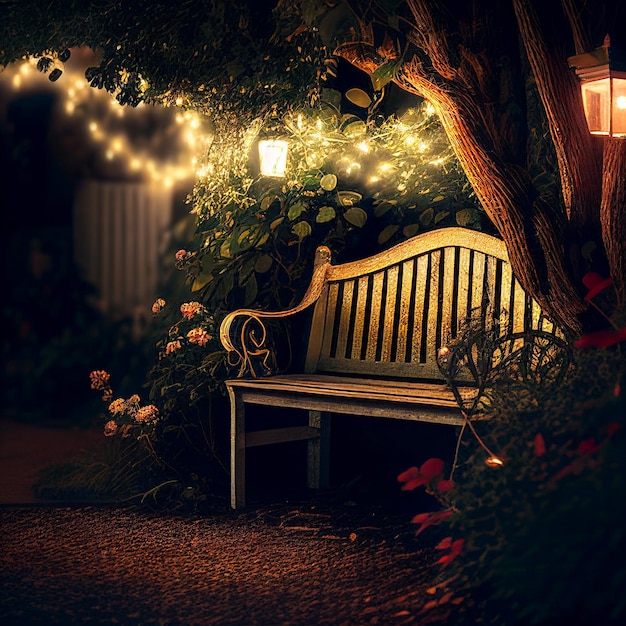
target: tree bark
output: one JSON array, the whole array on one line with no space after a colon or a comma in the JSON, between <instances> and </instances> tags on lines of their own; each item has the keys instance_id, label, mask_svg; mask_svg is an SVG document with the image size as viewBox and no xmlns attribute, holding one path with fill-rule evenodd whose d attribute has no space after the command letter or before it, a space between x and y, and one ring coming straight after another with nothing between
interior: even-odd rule
<instances>
[{"instance_id":1,"label":"tree bark","mask_svg":"<svg viewBox=\"0 0 626 626\"><path fill-rule=\"evenodd\" d=\"M608 139L605 142L604 155L602 201L600 207L600 219L602 230L602 236L609 266L610 273L616 294L618 307L626 307L626 139Z\"/></svg>"},{"instance_id":2,"label":"tree bark","mask_svg":"<svg viewBox=\"0 0 626 626\"><path fill-rule=\"evenodd\" d=\"M582 277L588 271L609 267L621 303L626 305L626 215L626 140L608 140L604 142L588 133L578 81L567 63L566 48L549 44L542 32L536 5L526 0L512 0L515 23L545 116L560 181L559 196L549 195L532 185L530 165L523 157L526 149L510 140L514 133L503 132L509 120L497 104L498 89L502 90L502 75L498 77L495 64L502 73L503 61L489 56L486 48L496 35L506 44L500 33L488 32L486 15L471 15L471 24L452 29L434 0L405 0L411 14L408 42L411 48L394 80L399 86L428 100L434 106L460 163L484 209L505 242L516 277L557 324L579 334L585 322ZM370 28L365 41L340 45L335 53L370 74L386 61L378 55ZM563 25L569 24L577 53L589 41L575 0L563 0ZM594 255L584 252L587 241L598 244ZM517 50L508 46L509 53L518 54Z\"/></svg>"}]
</instances>

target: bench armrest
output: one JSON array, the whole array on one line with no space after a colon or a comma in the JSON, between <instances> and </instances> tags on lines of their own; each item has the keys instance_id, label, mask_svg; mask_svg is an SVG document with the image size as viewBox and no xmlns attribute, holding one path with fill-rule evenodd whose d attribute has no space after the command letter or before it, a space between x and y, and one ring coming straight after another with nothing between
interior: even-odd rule
<instances>
[{"instance_id":1,"label":"bench armrest","mask_svg":"<svg viewBox=\"0 0 626 626\"><path fill-rule=\"evenodd\" d=\"M256 374L253 364L253 360L260 361L265 371L269 370L268 362L271 356L271 351L266 344L267 332L262 319L282 319L303 311L317 301L323 290L326 283L326 275L331 259L331 250L325 246L321 246L316 249L313 274L309 286L300 303L294 307L285 311L271 312L252 309L239 309L231 312L222 321L219 334L222 345L229 352L229 359L233 354L235 358L233 365L239 364L238 378L242 376L248 371L256 378ZM233 324L237 318L243 318L242 323Z\"/></svg>"}]
</instances>

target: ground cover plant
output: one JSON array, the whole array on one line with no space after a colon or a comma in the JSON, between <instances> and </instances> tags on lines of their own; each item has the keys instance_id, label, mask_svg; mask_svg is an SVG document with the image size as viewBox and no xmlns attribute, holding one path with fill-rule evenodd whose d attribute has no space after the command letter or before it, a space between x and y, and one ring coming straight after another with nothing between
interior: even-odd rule
<instances>
[{"instance_id":1,"label":"ground cover plant","mask_svg":"<svg viewBox=\"0 0 626 626\"><path fill-rule=\"evenodd\" d=\"M502 339L483 330L468 331L445 353L443 367L454 385L455 368L472 368L479 381L487 379L480 402L463 410L489 413L489 422L475 421L460 444L454 466L444 468L443 460L433 459L398 476L405 490L424 487L442 503L442 508L416 515L417 534L428 533L431 525L443 526L446 537L437 546L442 550L440 584L425 609L449 612L455 623L472 623L479 603L482 624L622 624L626 609L620 590L626 571L617 555L626 548L623 526L625 464L624 395L623 314L616 310L611 319L615 330L580 338L567 360L547 356L547 351L535 352L532 371L524 369L529 359L501 360ZM587 277L588 299L600 308L616 304L610 297L610 282L594 275Z\"/></svg>"}]
</instances>

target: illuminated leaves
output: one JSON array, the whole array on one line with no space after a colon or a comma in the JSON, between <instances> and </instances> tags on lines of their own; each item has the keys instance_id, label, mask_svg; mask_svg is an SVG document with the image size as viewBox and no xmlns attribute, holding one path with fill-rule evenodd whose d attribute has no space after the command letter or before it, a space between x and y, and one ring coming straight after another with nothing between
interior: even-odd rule
<instances>
[{"instance_id":1,"label":"illuminated leaves","mask_svg":"<svg viewBox=\"0 0 626 626\"><path fill-rule=\"evenodd\" d=\"M323 223L328 222L332 220L336 217L336 213L335 209L331 206L326 205L320 208L316 216L315 221L318 223Z\"/></svg>"},{"instance_id":2,"label":"illuminated leaves","mask_svg":"<svg viewBox=\"0 0 626 626\"><path fill-rule=\"evenodd\" d=\"M312 229L309 223L305 221L302 221L295 224L292 228L292 232L297 236L300 241L306 237L311 235Z\"/></svg>"},{"instance_id":3,"label":"illuminated leaves","mask_svg":"<svg viewBox=\"0 0 626 626\"><path fill-rule=\"evenodd\" d=\"M360 228L366 225L367 219L367 214L364 210L359 207L352 207L345 211L343 216L345 220L354 225Z\"/></svg>"}]
</instances>

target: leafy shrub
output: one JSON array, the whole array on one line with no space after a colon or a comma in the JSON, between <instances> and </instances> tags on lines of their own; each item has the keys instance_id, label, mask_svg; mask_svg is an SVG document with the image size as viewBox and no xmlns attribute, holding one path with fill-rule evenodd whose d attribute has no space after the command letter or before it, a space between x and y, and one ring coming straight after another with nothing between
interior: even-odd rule
<instances>
[{"instance_id":1,"label":"leafy shrub","mask_svg":"<svg viewBox=\"0 0 626 626\"><path fill-rule=\"evenodd\" d=\"M485 370L491 378L483 388L484 398L469 410L470 418L485 410L490 420L471 423L475 436L462 439L453 471L454 486L445 490L431 489L445 508L434 513L417 515L418 531L443 521L450 524L451 535L446 542L450 558L440 561L454 571L454 593L445 596L448 607L456 596L457 623L474 623L476 616L470 612L471 597L483 597L482 624L622 624L626 618L626 604L622 592L626 567L618 555L626 553L626 534L623 523L626 506L623 497L626 472L626 432L624 428L626 368L617 320L624 318L615 314L612 329L591 333L577 341L570 366L554 361L565 376L552 376L550 366L521 377L520 361L493 360ZM494 341L494 334L479 332L463 336L450 350L461 357L454 362L466 365L481 344L487 354L498 356L502 340ZM398 478L408 485L406 472ZM448 353L446 364L454 360Z\"/></svg>"}]
</instances>

